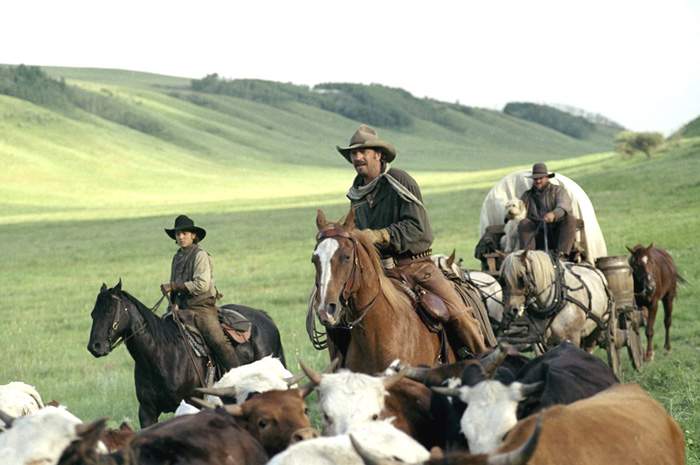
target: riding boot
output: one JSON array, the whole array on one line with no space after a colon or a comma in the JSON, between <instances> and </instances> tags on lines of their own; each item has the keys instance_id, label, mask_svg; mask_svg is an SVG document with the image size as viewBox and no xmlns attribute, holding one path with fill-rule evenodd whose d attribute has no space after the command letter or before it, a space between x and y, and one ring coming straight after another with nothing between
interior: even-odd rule
<instances>
[{"instance_id":1,"label":"riding boot","mask_svg":"<svg viewBox=\"0 0 700 465\"><path fill-rule=\"evenodd\" d=\"M236 367L240 366L240 362L233 346L224 332L218 317L218 311L217 306L213 305L204 305L195 307L191 306L189 309L194 311L194 320L207 345L212 352L218 364L226 371Z\"/></svg>"},{"instance_id":2,"label":"riding boot","mask_svg":"<svg viewBox=\"0 0 700 465\"><path fill-rule=\"evenodd\" d=\"M445 324L445 328L450 345L458 359L471 358L488 350L483 336L476 321L470 322L470 317L466 315L461 315L451 319Z\"/></svg>"}]
</instances>

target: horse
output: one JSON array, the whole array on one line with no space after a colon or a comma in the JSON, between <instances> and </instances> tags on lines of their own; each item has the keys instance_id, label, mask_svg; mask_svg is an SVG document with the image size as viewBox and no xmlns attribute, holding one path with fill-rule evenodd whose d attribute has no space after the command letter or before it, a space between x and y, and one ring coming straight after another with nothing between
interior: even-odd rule
<instances>
[{"instance_id":1,"label":"horse","mask_svg":"<svg viewBox=\"0 0 700 465\"><path fill-rule=\"evenodd\" d=\"M567 339L577 346L592 350L600 333L606 326L613 303L605 277L600 271L590 266L562 262L556 259L556 270L549 254L543 251L527 251L520 250L506 256L501 267L501 276L504 283L504 292L506 312L521 314L526 310L542 317L552 318L550 322L544 326L543 340L545 347L552 347Z\"/></svg>"},{"instance_id":2,"label":"horse","mask_svg":"<svg viewBox=\"0 0 700 465\"><path fill-rule=\"evenodd\" d=\"M678 282L685 283L685 279L679 274L672 258L665 250L657 247L652 243L648 247L638 244L632 248L626 247L631 254L628 262L632 269L634 285L635 301L638 308L646 310L647 318L646 327L647 347L644 360L652 360L654 356L653 344L654 326L659 300L663 300L664 312L665 340L664 347L666 351L671 351L670 328L672 321L673 301L676 296Z\"/></svg>"},{"instance_id":3,"label":"horse","mask_svg":"<svg viewBox=\"0 0 700 465\"><path fill-rule=\"evenodd\" d=\"M87 349L95 357L106 356L123 340L135 363L134 374L136 393L139 404L139 420L142 428L156 423L161 413L175 411L181 400L197 395L194 389L205 386L205 375L208 361L206 357L196 357L173 319L159 317L137 299L122 289L121 279L116 286L109 290L104 283L100 289L91 316L93 321ZM235 346L240 363L247 364L268 355L278 357L284 364L284 354L278 329L272 319L263 311L240 305L229 304L222 307L236 310L252 322L251 338L246 342Z\"/></svg>"},{"instance_id":4,"label":"horse","mask_svg":"<svg viewBox=\"0 0 700 465\"><path fill-rule=\"evenodd\" d=\"M385 274L378 253L369 236L363 231L356 229L352 209L342 223L328 222L323 212L318 210L316 221L318 230L317 241L312 257L316 272L315 279L315 291L310 303L310 311L315 312L321 322L327 328L330 341L329 350L332 359L342 354L342 366L356 372L371 374L383 371L397 358L410 366L423 365L433 366L440 362L450 363L456 359L453 351L438 333L431 332L421 319L409 297L396 286ZM443 348L447 355L445 360L439 360Z\"/></svg>"}]
</instances>

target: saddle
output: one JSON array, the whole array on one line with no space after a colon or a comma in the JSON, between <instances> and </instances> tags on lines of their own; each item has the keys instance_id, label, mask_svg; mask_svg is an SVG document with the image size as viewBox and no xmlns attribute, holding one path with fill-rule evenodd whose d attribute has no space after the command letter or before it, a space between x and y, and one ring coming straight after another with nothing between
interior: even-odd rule
<instances>
[{"instance_id":1,"label":"saddle","mask_svg":"<svg viewBox=\"0 0 700 465\"><path fill-rule=\"evenodd\" d=\"M250 339L252 331L252 322L240 313L232 309L225 307L218 307L219 311L219 318L223 330L234 346L245 343ZM185 311L186 312L179 312L178 315L186 331L186 337L197 357L210 357L210 351L194 322L193 313ZM168 312L163 318L173 318L172 312Z\"/></svg>"},{"instance_id":2,"label":"saddle","mask_svg":"<svg viewBox=\"0 0 700 465\"><path fill-rule=\"evenodd\" d=\"M409 298L413 305L416 312L422 321L431 332L436 333L440 332L443 328L443 324L449 320L449 313L443 299L436 294L425 289L418 284L413 277L407 275L399 272L395 269L385 269L386 275L394 284L399 289Z\"/></svg>"}]
</instances>

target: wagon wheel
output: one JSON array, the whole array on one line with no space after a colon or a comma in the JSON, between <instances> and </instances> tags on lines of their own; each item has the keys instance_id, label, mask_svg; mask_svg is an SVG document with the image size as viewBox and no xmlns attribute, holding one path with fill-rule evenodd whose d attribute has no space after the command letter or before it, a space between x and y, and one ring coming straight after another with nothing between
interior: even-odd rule
<instances>
[{"instance_id":1,"label":"wagon wheel","mask_svg":"<svg viewBox=\"0 0 700 465\"><path fill-rule=\"evenodd\" d=\"M607 345L606 349L607 353L608 363L615 376L619 379L621 378L621 366L620 357L618 349L618 323L617 312L613 305L610 311L610 314L608 319L607 338Z\"/></svg>"},{"instance_id":2,"label":"wagon wheel","mask_svg":"<svg viewBox=\"0 0 700 465\"><path fill-rule=\"evenodd\" d=\"M641 313L635 310L625 313L625 318L627 333L626 343L628 354L636 371L640 371L644 362L642 340L640 335Z\"/></svg>"}]
</instances>

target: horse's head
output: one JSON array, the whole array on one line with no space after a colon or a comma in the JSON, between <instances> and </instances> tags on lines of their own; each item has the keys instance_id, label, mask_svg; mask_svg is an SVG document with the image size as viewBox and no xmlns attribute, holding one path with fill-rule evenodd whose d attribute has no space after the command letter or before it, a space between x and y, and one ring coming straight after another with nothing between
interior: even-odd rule
<instances>
[{"instance_id":1,"label":"horse's head","mask_svg":"<svg viewBox=\"0 0 700 465\"><path fill-rule=\"evenodd\" d=\"M312 256L312 262L315 266L316 274L315 278L316 292L314 303L314 309L323 323L330 326L336 326L341 320L344 305L348 300L354 284L354 275L358 270L357 243L350 234L355 228L353 210L343 220L336 223L328 222L323 212L319 209L316 221L318 229L317 243Z\"/></svg>"},{"instance_id":2,"label":"horse's head","mask_svg":"<svg viewBox=\"0 0 700 465\"><path fill-rule=\"evenodd\" d=\"M97 296L95 304L91 314L93 322L87 349L93 356L98 357L104 356L110 353L115 343L125 332L128 328L129 324L129 315L124 296L121 290L121 279L116 286L110 289L103 283L101 288Z\"/></svg>"},{"instance_id":3,"label":"horse's head","mask_svg":"<svg viewBox=\"0 0 700 465\"><path fill-rule=\"evenodd\" d=\"M632 269L634 283L635 293L641 294L646 297L652 297L656 288L656 283L654 277L652 261L649 252L655 246L652 242L648 247L638 244L632 248L626 247L631 255L628 260L629 264Z\"/></svg>"},{"instance_id":4,"label":"horse's head","mask_svg":"<svg viewBox=\"0 0 700 465\"><path fill-rule=\"evenodd\" d=\"M508 313L518 313L523 311L526 306L537 303L545 304L544 299L549 298L548 290L553 282L554 272L549 255L541 251L530 251L525 250L514 252L505 257L501 267L501 275L505 284L503 289L504 303L504 310Z\"/></svg>"}]
</instances>

